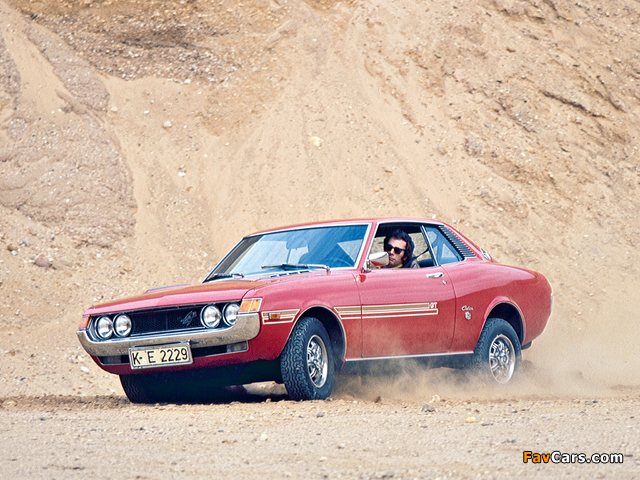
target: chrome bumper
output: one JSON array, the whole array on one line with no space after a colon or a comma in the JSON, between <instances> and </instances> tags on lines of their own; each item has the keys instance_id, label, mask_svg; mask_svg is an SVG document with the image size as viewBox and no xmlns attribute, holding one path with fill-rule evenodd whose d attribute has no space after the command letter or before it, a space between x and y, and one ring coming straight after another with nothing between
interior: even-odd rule
<instances>
[{"instance_id":1,"label":"chrome bumper","mask_svg":"<svg viewBox=\"0 0 640 480\"><path fill-rule=\"evenodd\" d=\"M238 314L235 326L224 329L217 329L193 332L176 332L129 338L118 338L101 341L94 341L88 335L87 330L79 330L77 333L79 340L86 352L92 356L105 356L128 355L130 347L151 346L183 342L189 342L192 348L198 348L232 344L250 340L258 335L260 328L260 317L258 313L251 313L247 314Z\"/></svg>"}]
</instances>

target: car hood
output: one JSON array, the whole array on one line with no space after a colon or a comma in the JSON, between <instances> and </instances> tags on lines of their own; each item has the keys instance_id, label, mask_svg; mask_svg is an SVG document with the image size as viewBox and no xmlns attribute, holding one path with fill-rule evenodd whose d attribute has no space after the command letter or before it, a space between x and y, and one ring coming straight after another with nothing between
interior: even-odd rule
<instances>
[{"instance_id":1,"label":"car hood","mask_svg":"<svg viewBox=\"0 0 640 480\"><path fill-rule=\"evenodd\" d=\"M183 285L150 290L143 294L91 307L86 311L84 315L94 315L117 312L191 304L199 304L222 301L241 300L248 291L262 287L266 283L263 279L251 280L242 280L231 279L217 281L196 285Z\"/></svg>"},{"instance_id":2,"label":"car hood","mask_svg":"<svg viewBox=\"0 0 640 480\"><path fill-rule=\"evenodd\" d=\"M277 283L290 282L320 275L326 275L325 271L319 272L314 271L291 275L279 275L249 279L221 279L197 285L181 285L150 290L143 294L106 303L91 307L86 311L84 315L93 315L181 305L188 305L210 303L226 301L239 301L250 291L258 290L266 286Z\"/></svg>"}]
</instances>

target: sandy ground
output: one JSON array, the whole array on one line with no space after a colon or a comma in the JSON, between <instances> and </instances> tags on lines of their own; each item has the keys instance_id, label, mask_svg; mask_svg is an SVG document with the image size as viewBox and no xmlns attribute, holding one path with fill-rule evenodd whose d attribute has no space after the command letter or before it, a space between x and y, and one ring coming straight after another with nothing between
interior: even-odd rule
<instances>
[{"instance_id":1,"label":"sandy ground","mask_svg":"<svg viewBox=\"0 0 640 480\"><path fill-rule=\"evenodd\" d=\"M217 469L225 476L371 478L544 476L632 478L640 455L637 410L640 387L636 334L640 325L638 146L640 61L638 57L640 11L633 0L593 2L492 0L455 2L287 0L219 1L42 1L0 0L0 430L0 478L71 478L80 477L199 478ZM454 225L502 262L543 271L554 287L555 309L545 334L525 353L524 381L505 393L480 391L448 370L409 372L396 378L346 378L330 402L291 403L276 385L258 385L256 394L209 405L132 406L125 400L118 379L99 370L82 351L74 333L83 311L92 304L168 284L199 282L241 236L263 228L315 220L397 215L440 219ZM522 464L522 451L625 454L623 465Z\"/></svg>"},{"instance_id":2,"label":"sandy ground","mask_svg":"<svg viewBox=\"0 0 640 480\"><path fill-rule=\"evenodd\" d=\"M333 401L297 403L278 397L261 397L217 405L176 405L132 406L119 397L64 397L29 400L13 399L3 401L0 418L3 440L0 446L2 478L138 478L143 479L166 478L407 478L637 478L639 438L633 430L638 423L630 410L640 408L637 398L566 400L438 401L427 407L408 402L378 403L342 399ZM594 454L625 453L624 463L523 463L524 452L543 454Z\"/></svg>"}]
</instances>

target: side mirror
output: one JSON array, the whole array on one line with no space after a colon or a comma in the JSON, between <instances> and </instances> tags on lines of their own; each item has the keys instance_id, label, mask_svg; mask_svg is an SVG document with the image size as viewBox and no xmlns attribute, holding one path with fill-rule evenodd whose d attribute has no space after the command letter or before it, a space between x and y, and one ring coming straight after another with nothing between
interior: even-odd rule
<instances>
[{"instance_id":1,"label":"side mirror","mask_svg":"<svg viewBox=\"0 0 640 480\"><path fill-rule=\"evenodd\" d=\"M388 253L383 251L384 252L380 252L372 253L367 259L367 270L371 270L372 268L376 268L383 267L389 264L389 257Z\"/></svg>"}]
</instances>

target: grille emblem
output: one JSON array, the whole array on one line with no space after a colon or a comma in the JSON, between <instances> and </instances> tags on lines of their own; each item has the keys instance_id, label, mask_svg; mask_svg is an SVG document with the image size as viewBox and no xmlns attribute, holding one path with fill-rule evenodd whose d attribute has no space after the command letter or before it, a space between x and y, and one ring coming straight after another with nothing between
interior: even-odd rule
<instances>
[{"instance_id":1,"label":"grille emblem","mask_svg":"<svg viewBox=\"0 0 640 480\"><path fill-rule=\"evenodd\" d=\"M185 326L186 326L190 325L192 321L197 315L196 311L191 311L183 318L178 321Z\"/></svg>"}]
</instances>

